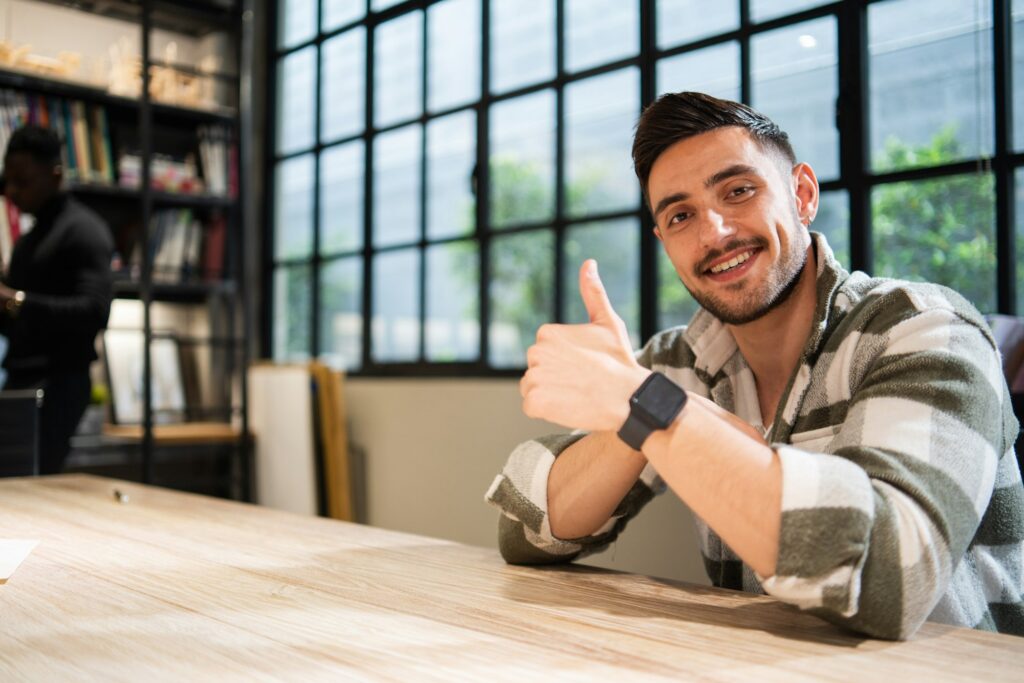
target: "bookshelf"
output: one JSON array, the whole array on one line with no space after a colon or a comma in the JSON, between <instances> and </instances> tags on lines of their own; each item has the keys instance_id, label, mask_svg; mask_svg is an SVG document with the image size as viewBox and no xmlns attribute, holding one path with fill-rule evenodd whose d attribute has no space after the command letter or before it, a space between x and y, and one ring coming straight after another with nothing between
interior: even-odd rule
<instances>
[{"instance_id":1,"label":"bookshelf","mask_svg":"<svg viewBox=\"0 0 1024 683\"><path fill-rule=\"evenodd\" d=\"M93 471L246 500L251 498L250 447L247 422L248 308L244 299L243 152L242 143L252 137L243 130L241 48L247 30L241 0L78 0L72 8L57 0L14 0L13 16L65 17L99 27L98 34L126 31L139 39L137 56L127 38L93 49L97 62L109 46L109 80L102 84L87 75L39 73L24 65L50 64L46 56L7 63L0 48L0 148L15 125L33 123L54 128L64 141L65 189L105 218L113 231L118 254L113 264L115 308L131 315L113 315L102 345L137 338L141 387L125 380L116 366L124 350L103 354L113 405L119 403L118 387L133 386L133 410L110 409L102 427L73 440L69 470ZM180 365L177 411L166 408L167 343L172 342ZM14 41L5 54L19 54L18 21L12 20L5 37ZM185 472L198 455L220 461L213 469L204 464ZM198 64L174 57L180 51L206 54Z\"/></svg>"}]
</instances>

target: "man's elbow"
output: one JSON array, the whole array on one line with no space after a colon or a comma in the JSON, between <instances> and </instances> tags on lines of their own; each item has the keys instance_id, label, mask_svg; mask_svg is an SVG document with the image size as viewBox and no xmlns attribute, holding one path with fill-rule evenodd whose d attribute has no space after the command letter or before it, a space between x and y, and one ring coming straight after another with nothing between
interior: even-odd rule
<instances>
[{"instance_id":1,"label":"man's elbow","mask_svg":"<svg viewBox=\"0 0 1024 683\"><path fill-rule=\"evenodd\" d=\"M576 554L568 555L557 555L549 553L536 546L527 539L525 525L502 514L499 515L498 538L499 551L502 557L507 563L515 565L534 565L553 564L567 562L573 559Z\"/></svg>"}]
</instances>

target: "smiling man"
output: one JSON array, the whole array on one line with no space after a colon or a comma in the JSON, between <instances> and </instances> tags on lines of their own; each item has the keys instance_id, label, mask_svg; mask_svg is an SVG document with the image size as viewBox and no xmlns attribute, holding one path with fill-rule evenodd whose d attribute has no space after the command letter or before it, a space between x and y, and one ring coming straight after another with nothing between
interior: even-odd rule
<instances>
[{"instance_id":1,"label":"smiling man","mask_svg":"<svg viewBox=\"0 0 1024 683\"><path fill-rule=\"evenodd\" d=\"M809 164L797 162L787 136L771 120L741 104L692 93L665 95L644 111L633 146L634 165L655 222L654 230L686 288L702 306L687 327L663 331L634 356L624 324L611 307L592 260L580 269L580 288L591 322L580 325L544 325L538 332L521 385L524 412L579 431L527 442L516 449L486 495L500 509L499 544L506 561L528 565L571 560L607 547L640 508L667 485L695 512L705 565L714 585L770 594L845 627L877 637L907 638L926 620L1024 635L1024 493L1013 449L1017 429L994 341L980 314L958 294L941 286L875 278L841 269L822 235L808 231L818 208L818 182Z\"/></svg>"}]
</instances>

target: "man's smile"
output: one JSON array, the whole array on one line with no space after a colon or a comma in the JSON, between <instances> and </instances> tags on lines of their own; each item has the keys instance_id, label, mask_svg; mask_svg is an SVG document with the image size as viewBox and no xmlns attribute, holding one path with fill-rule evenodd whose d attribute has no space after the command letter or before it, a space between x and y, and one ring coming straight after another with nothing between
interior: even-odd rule
<instances>
[{"instance_id":1,"label":"man's smile","mask_svg":"<svg viewBox=\"0 0 1024 683\"><path fill-rule=\"evenodd\" d=\"M737 279L750 270L762 251L761 247L745 247L712 262L710 266L703 271L703 275L717 282L725 282Z\"/></svg>"}]
</instances>

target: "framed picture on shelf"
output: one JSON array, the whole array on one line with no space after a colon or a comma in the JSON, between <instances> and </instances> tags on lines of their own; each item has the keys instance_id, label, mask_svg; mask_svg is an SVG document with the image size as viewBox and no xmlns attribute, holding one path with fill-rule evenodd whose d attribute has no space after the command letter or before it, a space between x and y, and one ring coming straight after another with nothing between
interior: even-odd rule
<instances>
[{"instance_id":1,"label":"framed picture on shelf","mask_svg":"<svg viewBox=\"0 0 1024 683\"><path fill-rule=\"evenodd\" d=\"M124 330L116 329L103 332L103 345L105 364L111 399L111 421L115 424L139 424L143 422L144 336L142 330ZM151 357L151 401L154 425L183 422L188 417L179 341L172 336L162 336L152 340L150 347Z\"/></svg>"}]
</instances>

